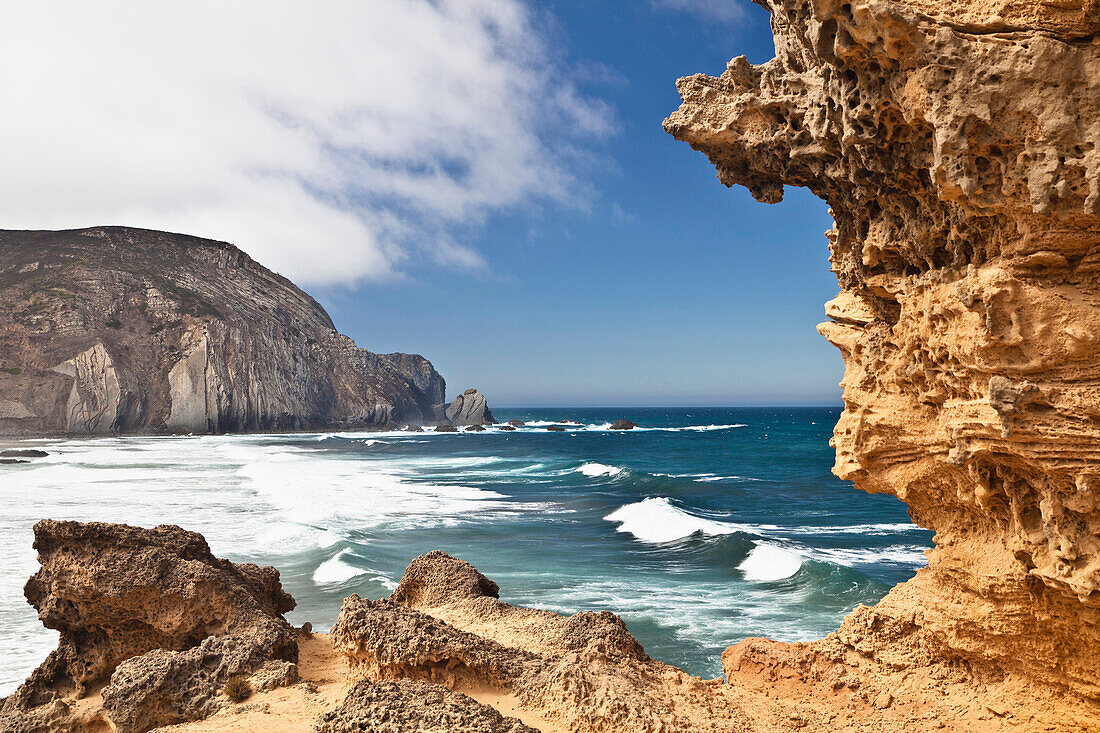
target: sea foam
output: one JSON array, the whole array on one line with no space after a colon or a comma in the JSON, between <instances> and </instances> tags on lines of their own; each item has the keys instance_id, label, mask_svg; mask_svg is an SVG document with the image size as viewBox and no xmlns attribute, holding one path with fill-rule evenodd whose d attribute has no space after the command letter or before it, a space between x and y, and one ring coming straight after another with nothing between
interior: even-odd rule
<instances>
[{"instance_id":1,"label":"sea foam","mask_svg":"<svg viewBox=\"0 0 1100 733\"><path fill-rule=\"evenodd\" d=\"M350 555L350 551L344 550L332 558L322 563L314 572L312 578L314 582L319 585L340 583L345 582L363 574L367 571L347 563L344 558Z\"/></svg>"},{"instance_id":2,"label":"sea foam","mask_svg":"<svg viewBox=\"0 0 1100 733\"><path fill-rule=\"evenodd\" d=\"M668 498L660 497L652 497L633 504L625 505L603 518L619 524L617 531L631 534L640 541L655 543L662 543L684 538L700 531L709 535L720 535L751 531L752 527L707 519L694 515L672 504Z\"/></svg>"},{"instance_id":3,"label":"sea foam","mask_svg":"<svg viewBox=\"0 0 1100 733\"><path fill-rule=\"evenodd\" d=\"M588 462L575 469L575 471L590 477L598 477L603 476L612 477L620 475L627 469L595 462Z\"/></svg>"},{"instance_id":4,"label":"sea foam","mask_svg":"<svg viewBox=\"0 0 1100 733\"><path fill-rule=\"evenodd\" d=\"M789 577L797 573L801 569L803 558L795 553L777 546L765 543L757 543L746 558L737 568L743 571L745 579L755 581L774 581Z\"/></svg>"},{"instance_id":5,"label":"sea foam","mask_svg":"<svg viewBox=\"0 0 1100 733\"><path fill-rule=\"evenodd\" d=\"M624 506L606 516L606 520L619 523L618 531L632 534L641 541L653 543L670 542L690 536L698 532L714 536L738 533L751 533L757 528L747 525L713 520L697 516L677 507L664 497L651 497L637 503ZM739 566L747 580L760 581L773 581L792 576L801 568L803 558L796 553L769 543L757 542L754 548Z\"/></svg>"}]
</instances>

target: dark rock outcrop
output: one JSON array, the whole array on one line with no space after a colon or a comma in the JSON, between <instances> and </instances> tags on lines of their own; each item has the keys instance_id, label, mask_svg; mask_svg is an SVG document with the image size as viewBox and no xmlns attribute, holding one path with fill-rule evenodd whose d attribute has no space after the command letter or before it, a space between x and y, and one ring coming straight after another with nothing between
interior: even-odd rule
<instances>
[{"instance_id":1,"label":"dark rock outcrop","mask_svg":"<svg viewBox=\"0 0 1100 733\"><path fill-rule=\"evenodd\" d=\"M610 427L611 430L628 430L636 428L637 424L631 421L623 419L619 419L614 421Z\"/></svg>"},{"instance_id":2,"label":"dark rock outcrop","mask_svg":"<svg viewBox=\"0 0 1100 733\"><path fill-rule=\"evenodd\" d=\"M478 392L477 388L469 388L445 408L444 415L449 423L457 426L495 424L495 420L489 410L485 396Z\"/></svg>"},{"instance_id":3,"label":"dark rock outcrop","mask_svg":"<svg viewBox=\"0 0 1100 733\"><path fill-rule=\"evenodd\" d=\"M362 680L354 686L337 709L321 716L315 727L317 733L466 733L537 733L536 729L527 726L514 718L502 716L498 711L467 696L437 684L404 680L377 682Z\"/></svg>"},{"instance_id":4,"label":"dark rock outcrop","mask_svg":"<svg viewBox=\"0 0 1100 733\"><path fill-rule=\"evenodd\" d=\"M393 353L380 356L407 377L414 386L418 388L433 405L443 403L446 396L446 383L444 379L434 368L430 361L417 354Z\"/></svg>"},{"instance_id":5,"label":"dark rock outcrop","mask_svg":"<svg viewBox=\"0 0 1100 733\"><path fill-rule=\"evenodd\" d=\"M546 427L547 431L558 432L563 432L567 429L561 425L551 425Z\"/></svg>"},{"instance_id":6,"label":"dark rock outcrop","mask_svg":"<svg viewBox=\"0 0 1100 733\"><path fill-rule=\"evenodd\" d=\"M0 451L0 458L37 458L46 457L50 454L48 452L36 449L9 449Z\"/></svg>"},{"instance_id":7,"label":"dark rock outcrop","mask_svg":"<svg viewBox=\"0 0 1100 733\"><path fill-rule=\"evenodd\" d=\"M26 584L25 593L45 626L60 632L59 647L0 708L0 730L61 729L67 700L80 698L91 688L107 683L102 692L105 714L117 731L143 731L164 724L204 717L217 709L216 692L230 675L252 673L271 663L295 663L299 654L295 631L281 616L296 604L281 586L277 569L234 563L213 556L201 535L168 525L147 529L114 524L41 521L35 525L35 544L42 567Z\"/></svg>"},{"instance_id":8,"label":"dark rock outcrop","mask_svg":"<svg viewBox=\"0 0 1100 733\"><path fill-rule=\"evenodd\" d=\"M514 419L507 421L507 425L515 427L521 427L525 425L525 421L518 419Z\"/></svg>"},{"instance_id":9,"label":"dark rock outcrop","mask_svg":"<svg viewBox=\"0 0 1100 733\"><path fill-rule=\"evenodd\" d=\"M435 427L433 432L458 432L458 428L452 425L441 424Z\"/></svg>"},{"instance_id":10,"label":"dark rock outcrop","mask_svg":"<svg viewBox=\"0 0 1100 733\"><path fill-rule=\"evenodd\" d=\"M228 243L120 226L67 231L0 231L0 349L0 433L39 433L226 432L369 427L432 419L434 404L444 401L445 382L424 357L407 354L378 355L360 348L336 330L322 306L286 279L270 271Z\"/></svg>"}]
</instances>

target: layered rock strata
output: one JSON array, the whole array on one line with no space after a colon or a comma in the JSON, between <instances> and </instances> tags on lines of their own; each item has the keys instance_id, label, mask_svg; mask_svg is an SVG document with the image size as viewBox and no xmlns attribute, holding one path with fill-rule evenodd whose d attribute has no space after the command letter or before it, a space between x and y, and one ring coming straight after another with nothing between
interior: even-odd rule
<instances>
[{"instance_id":1,"label":"layered rock strata","mask_svg":"<svg viewBox=\"0 0 1100 733\"><path fill-rule=\"evenodd\" d=\"M425 358L411 354L377 354L356 347L352 340L336 332L324 308L288 280L272 272L230 244L121 226L68 231L0 231L0 433L66 432L96 435L135 432L230 432L375 427L407 422L430 422L445 398L445 382Z\"/></svg>"},{"instance_id":2,"label":"layered rock strata","mask_svg":"<svg viewBox=\"0 0 1100 733\"><path fill-rule=\"evenodd\" d=\"M42 567L26 584L25 593L45 627L60 631L59 645L21 687L0 706L0 731L84 730L99 721L121 732L139 733L166 724L205 717L223 705L217 694L229 676L262 672L269 679L295 682L298 650L295 630L282 618L296 603L281 587L278 570L214 558L202 536L170 525L144 529L122 525L44 520L35 525L35 544ZM82 715L73 703L94 693L101 695L102 706Z\"/></svg>"},{"instance_id":3,"label":"layered rock strata","mask_svg":"<svg viewBox=\"0 0 1100 733\"><path fill-rule=\"evenodd\" d=\"M898 670L911 670L899 697L917 700L929 675L981 692L1002 717L1029 697L1064 706L1066 726L1093 724L1100 692L1100 455L1100 240L1100 8L1095 1L961 3L930 0L769 0L777 57L755 67L739 56L720 77L697 75L677 82L684 103L665 123L665 130L708 156L724 185L743 184L759 201L778 202L786 185L807 187L829 203L836 224L829 237L830 260L842 290L825 308L831 321L818 328L845 357L844 412L835 430L836 474L868 492L893 494L907 503L914 521L937 532L927 567L872 609L859 609L830 639L807 647L751 641L731 649L723 659L732 684L801 684L810 695L863 679L899 682Z\"/></svg>"}]
</instances>

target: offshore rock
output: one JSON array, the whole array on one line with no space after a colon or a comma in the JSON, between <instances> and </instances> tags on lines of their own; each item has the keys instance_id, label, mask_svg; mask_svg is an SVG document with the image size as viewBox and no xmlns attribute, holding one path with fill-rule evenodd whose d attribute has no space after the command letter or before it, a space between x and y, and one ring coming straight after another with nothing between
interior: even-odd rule
<instances>
[{"instance_id":1,"label":"offshore rock","mask_svg":"<svg viewBox=\"0 0 1100 733\"><path fill-rule=\"evenodd\" d=\"M495 421L488 407L486 399L476 388L469 388L445 408L444 416L451 425L457 426L495 424Z\"/></svg>"},{"instance_id":2,"label":"offshore rock","mask_svg":"<svg viewBox=\"0 0 1100 733\"><path fill-rule=\"evenodd\" d=\"M829 639L808 646L746 641L723 656L729 682L747 686L791 683L790 694L830 695L861 679L892 690L889 710L929 696L920 684L971 690L971 703L998 699L996 719L1021 715L1028 729L1097 727L1100 645L1100 391L1096 386L1100 353L1100 6L1093 0L959 3L941 0L768 0L777 58L757 66L735 57L720 77L697 75L677 82L684 103L665 123L665 130L708 155L724 185L743 184L759 201L779 202L785 185L806 186L831 206L830 258L841 288L819 330L845 357L844 412L834 432L837 475L872 493L889 493L905 501L915 522L937 532L927 568L893 590L873 609L858 609Z\"/></svg>"},{"instance_id":3,"label":"offshore rock","mask_svg":"<svg viewBox=\"0 0 1100 733\"><path fill-rule=\"evenodd\" d=\"M373 354L336 332L328 315L318 303L286 279L270 271L228 243L120 226L67 231L0 231L0 432L105 434L155 432L200 433L370 427L432 419L434 404L444 401L445 382L425 358L410 354Z\"/></svg>"},{"instance_id":4,"label":"offshore rock","mask_svg":"<svg viewBox=\"0 0 1100 733\"><path fill-rule=\"evenodd\" d=\"M272 662L296 663L298 651L295 631L281 615L295 607L294 599L282 590L277 569L236 563L214 557L201 535L168 525L147 529L114 524L41 521L35 525L35 544L42 567L26 584L25 593L45 626L60 632L59 646L16 692L0 705L0 730L63 729L67 706L102 684L103 715L118 731L143 731L157 726L206 716L218 708L217 689L230 675L252 673Z\"/></svg>"}]
</instances>

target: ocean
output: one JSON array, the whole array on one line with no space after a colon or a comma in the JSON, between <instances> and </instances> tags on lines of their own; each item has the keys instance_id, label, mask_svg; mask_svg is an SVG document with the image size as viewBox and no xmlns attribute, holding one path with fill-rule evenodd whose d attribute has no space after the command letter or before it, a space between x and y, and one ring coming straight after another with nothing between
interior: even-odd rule
<instances>
[{"instance_id":1,"label":"ocean","mask_svg":"<svg viewBox=\"0 0 1100 733\"><path fill-rule=\"evenodd\" d=\"M911 524L904 505L892 497L868 495L830 475L834 455L828 443L839 408L494 409L498 420L524 419L528 425L513 432L447 433L391 432L20 441L51 453L27 465L0 465L0 649L0 696L10 693L56 644L56 633L43 629L22 595L22 584L37 568L31 527L41 517L144 525L175 524L204 534L216 556L277 566L298 606L288 617L326 631L350 592L374 599L389 594L413 556L437 548L464 559L500 584L502 601L566 613L607 609L621 615L650 655L707 678L721 675L720 653L729 644L753 635L789 641L817 639L833 630L855 605L873 603L923 565L932 534ZM627 432L607 429L615 418L631 419L641 427ZM579 421L562 432L546 431L546 426L567 419Z\"/></svg>"}]
</instances>

